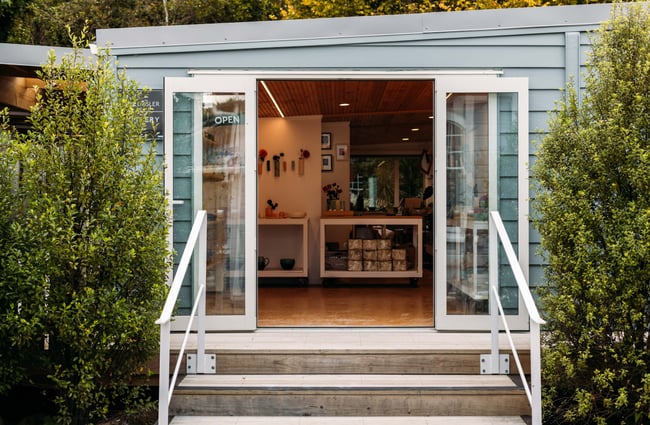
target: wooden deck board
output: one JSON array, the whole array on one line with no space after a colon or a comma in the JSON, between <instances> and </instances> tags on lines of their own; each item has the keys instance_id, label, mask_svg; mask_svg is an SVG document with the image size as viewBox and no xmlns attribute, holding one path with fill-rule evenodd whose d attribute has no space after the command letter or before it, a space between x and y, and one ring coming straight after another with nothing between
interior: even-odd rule
<instances>
[{"instance_id":1,"label":"wooden deck board","mask_svg":"<svg viewBox=\"0 0 650 425\"><path fill-rule=\"evenodd\" d=\"M456 390L485 388L516 389L520 388L509 376L505 375L380 375L358 374L333 375L319 374L289 374L281 375L189 375L184 377L178 387L178 391L188 388L204 388L221 389L230 388L243 390L258 387L270 387L274 389L293 388L309 389L314 388L342 390L360 388L366 389L371 388L443 389L452 389Z\"/></svg>"},{"instance_id":2,"label":"wooden deck board","mask_svg":"<svg viewBox=\"0 0 650 425\"><path fill-rule=\"evenodd\" d=\"M407 352L411 353L424 352L446 352L453 353L461 351L489 352L491 345L490 333L451 333L426 330L397 329L393 330L325 329L306 330L298 329L285 329L283 330L260 330L253 332L212 333L206 334L206 350L213 352L247 352L251 350L274 352L294 352L298 351L321 352L333 351L358 353L363 352ZM529 333L514 333L513 338L517 350L524 352L529 350ZM175 332L172 336L172 349L179 349L184 335ZM506 337L501 334L499 344L501 350L511 351ZM196 339L194 335L188 342L188 350L196 350Z\"/></svg>"},{"instance_id":3,"label":"wooden deck board","mask_svg":"<svg viewBox=\"0 0 650 425\"><path fill-rule=\"evenodd\" d=\"M285 417L218 417L185 416L176 417L171 421L171 425L521 425L525 424L524 420L515 416L501 416L487 417L465 416L425 417Z\"/></svg>"}]
</instances>

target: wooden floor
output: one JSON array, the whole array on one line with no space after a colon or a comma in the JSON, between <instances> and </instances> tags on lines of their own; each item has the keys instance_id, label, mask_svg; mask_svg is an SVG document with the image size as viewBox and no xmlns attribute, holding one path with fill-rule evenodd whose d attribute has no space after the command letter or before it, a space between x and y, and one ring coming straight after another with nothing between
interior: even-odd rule
<instances>
[{"instance_id":1,"label":"wooden floor","mask_svg":"<svg viewBox=\"0 0 650 425\"><path fill-rule=\"evenodd\" d=\"M377 279L373 280L337 280L326 286L317 285L301 286L274 283L268 286L260 285L258 292L258 327L380 327L433 327L433 287L431 271L426 270L417 287L410 286L408 279L394 280Z\"/></svg>"}]
</instances>

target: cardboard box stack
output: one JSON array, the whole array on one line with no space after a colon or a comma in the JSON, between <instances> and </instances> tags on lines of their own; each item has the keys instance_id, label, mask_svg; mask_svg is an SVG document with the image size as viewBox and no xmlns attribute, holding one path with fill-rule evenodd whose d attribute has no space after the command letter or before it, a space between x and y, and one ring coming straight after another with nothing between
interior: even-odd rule
<instances>
[{"instance_id":1,"label":"cardboard box stack","mask_svg":"<svg viewBox=\"0 0 650 425\"><path fill-rule=\"evenodd\" d=\"M348 264L347 271L363 271L362 248L362 239L349 239L348 242Z\"/></svg>"},{"instance_id":2,"label":"cardboard box stack","mask_svg":"<svg viewBox=\"0 0 650 425\"><path fill-rule=\"evenodd\" d=\"M373 239L369 240L363 239L348 239L348 271L407 271L406 249L392 249L390 239Z\"/></svg>"}]
</instances>

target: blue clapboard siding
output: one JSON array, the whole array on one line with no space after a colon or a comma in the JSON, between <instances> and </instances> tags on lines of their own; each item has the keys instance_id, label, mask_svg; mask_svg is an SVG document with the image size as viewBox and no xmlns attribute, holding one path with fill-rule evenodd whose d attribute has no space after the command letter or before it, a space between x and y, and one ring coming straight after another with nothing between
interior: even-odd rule
<instances>
[{"instance_id":1,"label":"blue clapboard siding","mask_svg":"<svg viewBox=\"0 0 650 425\"><path fill-rule=\"evenodd\" d=\"M189 70L215 69L220 70L273 71L335 71L339 70L382 71L416 70L445 71L496 70L504 77L526 77L529 82L529 162L534 164L536 144L545 135L549 114L562 97L562 90L571 78L580 89L584 87L583 74L590 46L588 33L610 17L610 4L592 4L572 6L489 10L446 13L225 24L99 30L97 36L100 47L109 42L120 67L125 67L129 76L154 89L162 89L164 76L187 76ZM516 185L525 184L522 176L518 176L512 134L505 132L499 134L501 153L499 160L499 207L510 235L516 244ZM180 170L191 158L191 133L175 133L175 170L182 172L174 180L175 197L185 199L187 204L175 207L175 249L180 247L191 218L191 175ZM540 236L531 228L529 244L531 286L540 285L543 279L543 258L538 255ZM510 308L516 306L507 275L504 279L503 299Z\"/></svg>"},{"instance_id":2,"label":"blue clapboard siding","mask_svg":"<svg viewBox=\"0 0 650 425\"><path fill-rule=\"evenodd\" d=\"M174 215L173 232L174 248L178 259L184 249L192 226L193 216L193 175L192 171L193 155L193 97L179 94L175 98L173 113L173 137L174 141L173 146L174 153L173 158L173 196L175 200L183 201L183 203L174 205ZM183 282L178 310L180 314L187 314L191 313L192 287L192 274L190 269Z\"/></svg>"}]
</instances>

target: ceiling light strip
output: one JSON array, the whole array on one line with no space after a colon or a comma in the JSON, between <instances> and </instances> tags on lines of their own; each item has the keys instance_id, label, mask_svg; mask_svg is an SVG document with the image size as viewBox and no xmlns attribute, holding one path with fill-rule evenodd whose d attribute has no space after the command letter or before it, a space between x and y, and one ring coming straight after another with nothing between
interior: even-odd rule
<instances>
[{"instance_id":1,"label":"ceiling light strip","mask_svg":"<svg viewBox=\"0 0 650 425\"><path fill-rule=\"evenodd\" d=\"M281 117L283 118L285 117L284 113L283 113L271 92L264 81L262 79L261 83L276 109Z\"/></svg>"}]
</instances>

